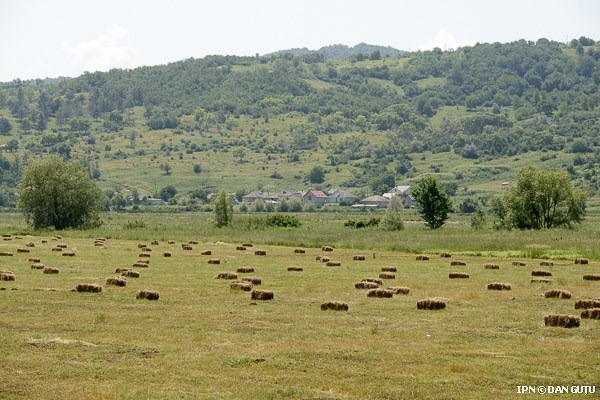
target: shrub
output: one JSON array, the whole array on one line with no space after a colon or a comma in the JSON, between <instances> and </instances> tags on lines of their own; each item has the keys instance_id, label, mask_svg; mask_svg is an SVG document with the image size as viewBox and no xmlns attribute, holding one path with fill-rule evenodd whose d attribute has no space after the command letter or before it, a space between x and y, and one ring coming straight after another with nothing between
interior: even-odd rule
<instances>
[{"instance_id":1,"label":"shrub","mask_svg":"<svg viewBox=\"0 0 600 400\"><path fill-rule=\"evenodd\" d=\"M274 214L266 216L266 223L268 226L281 227L298 227L301 225L299 219L293 215Z\"/></svg>"}]
</instances>

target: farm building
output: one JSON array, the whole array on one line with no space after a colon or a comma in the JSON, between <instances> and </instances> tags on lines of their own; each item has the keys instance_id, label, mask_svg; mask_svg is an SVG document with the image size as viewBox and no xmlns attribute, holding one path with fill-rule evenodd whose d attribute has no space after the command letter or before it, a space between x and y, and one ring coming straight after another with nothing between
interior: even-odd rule
<instances>
[{"instance_id":1,"label":"farm building","mask_svg":"<svg viewBox=\"0 0 600 400\"><path fill-rule=\"evenodd\" d=\"M319 205L323 205L325 204L327 200L327 196L323 191L314 189L309 189L302 197L302 202L305 203L311 203Z\"/></svg>"}]
</instances>

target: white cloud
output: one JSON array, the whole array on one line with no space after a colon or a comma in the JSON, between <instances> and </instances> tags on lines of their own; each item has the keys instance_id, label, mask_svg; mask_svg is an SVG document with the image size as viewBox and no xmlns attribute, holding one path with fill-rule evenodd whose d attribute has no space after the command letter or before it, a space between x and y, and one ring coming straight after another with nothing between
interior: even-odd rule
<instances>
[{"instance_id":1,"label":"white cloud","mask_svg":"<svg viewBox=\"0 0 600 400\"><path fill-rule=\"evenodd\" d=\"M122 26L114 26L94 39L75 45L66 44L67 52L73 56L72 64L84 71L94 72L95 71L106 71L112 68L124 68L132 65L136 54L135 49L131 46L129 33Z\"/></svg>"},{"instance_id":2,"label":"white cloud","mask_svg":"<svg viewBox=\"0 0 600 400\"><path fill-rule=\"evenodd\" d=\"M441 50L445 50L456 49L460 47L471 46L475 43L471 42L465 41L460 41L452 34L444 30L439 30L436 34L433 39L425 43L418 46L418 50L431 50L436 47L440 48Z\"/></svg>"}]
</instances>

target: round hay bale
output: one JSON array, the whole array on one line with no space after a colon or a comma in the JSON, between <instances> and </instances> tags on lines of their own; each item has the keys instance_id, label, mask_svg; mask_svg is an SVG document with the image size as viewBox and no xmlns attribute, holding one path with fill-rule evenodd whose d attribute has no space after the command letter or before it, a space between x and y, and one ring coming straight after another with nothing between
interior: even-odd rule
<instances>
[{"instance_id":1,"label":"round hay bale","mask_svg":"<svg viewBox=\"0 0 600 400\"><path fill-rule=\"evenodd\" d=\"M237 279L237 274L232 272L221 272L217 275L216 279L223 279L228 280Z\"/></svg>"},{"instance_id":2,"label":"round hay bale","mask_svg":"<svg viewBox=\"0 0 600 400\"><path fill-rule=\"evenodd\" d=\"M333 247L331 246L322 246L322 251L327 252L331 252L333 251Z\"/></svg>"},{"instance_id":3,"label":"round hay bale","mask_svg":"<svg viewBox=\"0 0 600 400\"><path fill-rule=\"evenodd\" d=\"M128 269L121 272L121 276L132 278L138 278L140 277L140 273L137 271Z\"/></svg>"},{"instance_id":4,"label":"round hay bale","mask_svg":"<svg viewBox=\"0 0 600 400\"><path fill-rule=\"evenodd\" d=\"M236 290L247 291L251 291L252 289L252 284L249 282L243 282L235 281L230 283L230 288Z\"/></svg>"},{"instance_id":5,"label":"round hay bale","mask_svg":"<svg viewBox=\"0 0 600 400\"><path fill-rule=\"evenodd\" d=\"M355 283L355 288L358 289L374 289L379 288L379 284L372 282L360 281L362 282L359 282Z\"/></svg>"},{"instance_id":6,"label":"round hay bale","mask_svg":"<svg viewBox=\"0 0 600 400\"><path fill-rule=\"evenodd\" d=\"M392 266L384 266L386 267L382 267L381 270L383 272L397 272L397 268Z\"/></svg>"},{"instance_id":7,"label":"round hay bale","mask_svg":"<svg viewBox=\"0 0 600 400\"><path fill-rule=\"evenodd\" d=\"M600 319L600 308L593 308L591 309L587 309L581 312L581 318L590 319Z\"/></svg>"},{"instance_id":8,"label":"round hay bale","mask_svg":"<svg viewBox=\"0 0 600 400\"><path fill-rule=\"evenodd\" d=\"M294 253L297 254L305 254L305 250L304 249L300 249L298 248L294 250Z\"/></svg>"},{"instance_id":9,"label":"round hay bale","mask_svg":"<svg viewBox=\"0 0 600 400\"><path fill-rule=\"evenodd\" d=\"M270 300L274 299L274 295L273 291L265 290L253 290L251 294L251 299L254 300Z\"/></svg>"},{"instance_id":10,"label":"round hay bale","mask_svg":"<svg viewBox=\"0 0 600 400\"><path fill-rule=\"evenodd\" d=\"M251 243L243 243L242 246L247 248L252 247L253 247L253 244Z\"/></svg>"},{"instance_id":11,"label":"round hay bale","mask_svg":"<svg viewBox=\"0 0 600 400\"><path fill-rule=\"evenodd\" d=\"M13 256L13 253L5 251L0 251L0 256Z\"/></svg>"},{"instance_id":12,"label":"round hay bale","mask_svg":"<svg viewBox=\"0 0 600 400\"><path fill-rule=\"evenodd\" d=\"M5 271L0 273L0 281L15 281L15 276L12 272L8 271Z\"/></svg>"},{"instance_id":13,"label":"round hay bale","mask_svg":"<svg viewBox=\"0 0 600 400\"><path fill-rule=\"evenodd\" d=\"M540 278L533 278L535 279L531 279L531 283L536 283L547 284L552 283L552 280Z\"/></svg>"},{"instance_id":14,"label":"round hay bale","mask_svg":"<svg viewBox=\"0 0 600 400\"><path fill-rule=\"evenodd\" d=\"M434 298L430 298L426 299L418 300L417 305L417 309L420 310L438 310L445 309L446 307L446 303L442 300Z\"/></svg>"},{"instance_id":15,"label":"round hay bale","mask_svg":"<svg viewBox=\"0 0 600 400\"><path fill-rule=\"evenodd\" d=\"M424 255L417 255L416 258L417 261L428 261L429 259L429 257Z\"/></svg>"},{"instance_id":16,"label":"round hay bale","mask_svg":"<svg viewBox=\"0 0 600 400\"><path fill-rule=\"evenodd\" d=\"M552 274L550 271L542 270L534 270L531 272L531 276L552 276Z\"/></svg>"},{"instance_id":17,"label":"round hay bale","mask_svg":"<svg viewBox=\"0 0 600 400\"><path fill-rule=\"evenodd\" d=\"M554 266L553 262L549 261L541 261L540 264L540 266Z\"/></svg>"},{"instance_id":18,"label":"round hay bale","mask_svg":"<svg viewBox=\"0 0 600 400\"><path fill-rule=\"evenodd\" d=\"M137 255L139 256L137 257L142 258L149 258L152 256L148 253L141 253Z\"/></svg>"},{"instance_id":19,"label":"round hay bale","mask_svg":"<svg viewBox=\"0 0 600 400\"><path fill-rule=\"evenodd\" d=\"M141 290L136 294L136 299L137 299L158 300L160 296L159 292L150 290Z\"/></svg>"},{"instance_id":20,"label":"round hay bale","mask_svg":"<svg viewBox=\"0 0 600 400\"><path fill-rule=\"evenodd\" d=\"M321 310L327 311L325 310L344 311L348 311L349 307L347 303L336 301L329 301L321 304Z\"/></svg>"},{"instance_id":21,"label":"round hay bale","mask_svg":"<svg viewBox=\"0 0 600 400\"><path fill-rule=\"evenodd\" d=\"M491 283L487 285L487 289L490 290L511 290L511 285L508 283Z\"/></svg>"},{"instance_id":22,"label":"round hay bale","mask_svg":"<svg viewBox=\"0 0 600 400\"><path fill-rule=\"evenodd\" d=\"M166 252L163 252L163 256L166 257L171 257L172 255L172 253L168 251L164 251Z\"/></svg>"},{"instance_id":23,"label":"round hay bale","mask_svg":"<svg viewBox=\"0 0 600 400\"><path fill-rule=\"evenodd\" d=\"M383 272L379 273L379 278L384 279L394 279L396 278L394 273L390 272Z\"/></svg>"},{"instance_id":24,"label":"round hay bale","mask_svg":"<svg viewBox=\"0 0 600 400\"><path fill-rule=\"evenodd\" d=\"M261 278L252 276L248 277L242 277L242 282L247 282L252 284L253 285L260 285L262 282Z\"/></svg>"},{"instance_id":25,"label":"round hay bale","mask_svg":"<svg viewBox=\"0 0 600 400\"><path fill-rule=\"evenodd\" d=\"M254 268L252 267L240 267L235 271L238 273L252 273L254 272Z\"/></svg>"},{"instance_id":26,"label":"round hay bale","mask_svg":"<svg viewBox=\"0 0 600 400\"><path fill-rule=\"evenodd\" d=\"M362 261L366 260L366 257L363 255L355 255L354 257L353 255L353 260L358 261Z\"/></svg>"},{"instance_id":27,"label":"round hay bale","mask_svg":"<svg viewBox=\"0 0 600 400\"><path fill-rule=\"evenodd\" d=\"M287 271L291 271L298 272L303 271L303 268L301 267L289 267L288 266Z\"/></svg>"},{"instance_id":28,"label":"round hay bale","mask_svg":"<svg viewBox=\"0 0 600 400\"><path fill-rule=\"evenodd\" d=\"M30 249L26 248L18 248L17 251L17 253L30 253Z\"/></svg>"},{"instance_id":29,"label":"round hay bale","mask_svg":"<svg viewBox=\"0 0 600 400\"><path fill-rule=\"evenodd\" d=\"M560 327L568 328L579 327L580 325L580 318L572 315L556 314L545 315L544 320L545 326Z\"/></svg>"},{"instance_id":30,"label":"round hay bale","mask_svg":"<svg viewBox=\"0 0 600 400\"><path fill-rule=\"evenodd\" d=\"M255 250L254 254L258 256L266 256L266 251L262 250Z\"/></svg>"},{"instance_id":31,"label":"round hay bale","mask_svg":"<svg viewBox=\"0 0 600 400\"><path fill-rule=\"evenodd\" d=\"M208 260L208 264L210 264L217 265L221 263L221 260L219 259L215 259L213 258Z\"/></svg>"},{"instance_id":32,"label":"round hay bale","mask_svg":"<svg viewBox=\"0 0 600 400\"><path fill-rule=\"evenodd\" d=\"M42 263L35 263L30 265L31 269L42 269L46 268L46 265Z\"/></svg>"},{"instance_id":33,"label":"round hay bale","mask_svg":"<svg viewBox=\"0 0 600 400\"><path fill-rule=\"evenodd\" d=\"M583 280L598 281L600 281L600 274L587 274L583 275Z\"/></svg>"},{"instance_id":34,"label":"round hay bale","mask_svg":"<svg viewBox=\"0 0 600 400\"><path fill-rule=\"evenodd\" d=\"M392 286L394 287L389 287L386 289L395 293L393 294L399 294L408 295L410 291L411 290L407 287L397 286Z\"/></svg>"},{"instance_id":35,"label":"round hay bale","mask_svg":"<svg viewBox=\"0 0 600 400\"><path fill-rule=\"evenodd\" d=\"M575 260L575 264L580 264L584 265L589 263L588 259L582 258L576 258Z\"/></svg>"},{"instance_id":36,"label":"round hay bale","mask_svg":"<svg viewBox=\"0 0 600 400\"><path fill-rule=\"evenodd\" d=\"M107 278L106 279L106 285L112 285L120 287L125 287L127 283L126 279L120 276L112 276Z\"/></svg>"},{"instance_id":37,"label":"round hay bale","mask_svg":"<svg viewBox=\"0 0 600 400\"><path fill-rule=\"evenodd\" d=\"M159 241L157 240L153 240L151 243L151 245L159 245Z\"/></svg>"},{"instance_id":38,"label":"round hay bale","mask_svg":"<svg viewBox=\"0 0 600 400\"><path fill-rule=\"evenodd\" d=\"M341 266L341 262L337 261L328 261L327 263L326 261L326 266L334 267Z\"/></svg>"},{"instance_id":39,"label":"round hay bale","mask_svg":"<svg viewBox=\"0 0 600 400\"><path fill-rule=\"evenodd\" d=\"M494 264L488 263L484 265L485 270L486 269L490 269L494 270L496 269L500 269L499 265L498 264Z\"/></svg>"},{"instance_id":40,"label":"round hay bale","mask_svg":"<svg viewBox=\"0 0 600 400\"><path fill-rule=\"evenodd\" d=\"M62 256L73 257L77 254L73 251L66 251L62 253Z\"/></svg>"},{"instance_id":41,"label":"round hay bale","mask_svg":"<svg viewBox=\"0 0 600 400\"><path fill-rule=\"evenodd\" d=\"M544 297L547 298L555 298L566 299L570 299L572 295L571 292L565 290L557 289L554 289L547 291L544 293Z\"/></svg>"},{"instance_id":42,"label":"round hay bale","mask_svg":"<svg viewBox=\"0 0 600 400\"><path fill-rule=\"evenodd\" d=\"M210 250L207 250L203 251L199 254L202 255L208 256L206 255L212 255L212 251Z\"/></svg>"},{"instance_id":43,"label":"round hay bale","mask_svg":"<svg viewBox=\"0 0 600 400\"><path fill-rule=\"evenodd\" d=\"M236 246L236 250L241 251L245 251L247 248L243 246Z\"/></svg>"},{"instance_id":44,"label":"round hay bale","mask_svg":"<svg viewBox=\"0 0 600 400\"><path fill-rule=\"evenodd\" d=\"M36 263L40 263L41 259L36 257L29 257L28 260L28 262Z\"/></svg>"},{"instance_id":45,"label":"round hay bale","mask_svg":"<svg viewBox=\"0 0 600 400\"><path fill-rule=\"evenodd\" d=\"M367 291L367 297L384 298L389 298L393 297L394 292L390 290L379 288L375 289L371 289Z\"/></svg>"},{"instance_id":46,"label":"round hay bale","mask_svg":"<svg viewBox=\"0 0 600 400\"><path fill-rule=\"evenodd\" d=\"M514 266L526 266L526 263L521 261L513 261L512 264Z\"/></svg>"},{"instance_id":47,"label":"round hay bale","mask_svg":"<svg viewBox=\"0 0 600 400\"><path fill-rule=\"evenodd\" d=\"M84 292L99 293L102 291L102 287L100 285L87 283L85 284L78 284L75 288L77 292Z\"/></svg>"},{"instance_id":48,"label":"round hay bale","mask_svg":"<svg viewBox=\"0 0 600 400\"><path fill-rule=\"evenodd\" d=\"M585 309L596 308L600 308L600 300L596 299L588 299L584 300L580 300L576 301L575 305L575 309Z\"/></svg>"},{"instance_id":49,"label":"round hay bale","mask_svg":"<svg viewBox=\"0 0 600 400\"><path fill-rule=\"evenodd\" d=\"M450 273L449 274L449 279L468 279L470 278L469 274L462 272L452 272Z\"/></svg>"},{"instance_id":50,"label":"round hay bale","mask_svg":"<svg viewBox=\"0 0 600 400\"><path fill-rule=\"evenodd\" d=\"M55 268L48 267L44 267L46 268L43 268L43 273L46 274L58 274L59 272L59 270Z\"/></svg>"},{"instance_id":51,"label":"round hay bale","mask_svg":"<svg viewBox=\"0 0 600 400\"><path fill-rule=\"evenodd\" d=\"M450 266L466 266L467 264L466 262L458 260L455 260L450 262Z\"/></svg>"},{"instance_id":52,"label":"round hay bale","mask_svg":"<svg viewBox=\"0 0 600 400\"><path fill-rule=\"evenodd\" d=\"M441 254L440 252L440 258L451 258L452 256L451 254L446 252L442 252Z\"/></svg>"}]
</instances>

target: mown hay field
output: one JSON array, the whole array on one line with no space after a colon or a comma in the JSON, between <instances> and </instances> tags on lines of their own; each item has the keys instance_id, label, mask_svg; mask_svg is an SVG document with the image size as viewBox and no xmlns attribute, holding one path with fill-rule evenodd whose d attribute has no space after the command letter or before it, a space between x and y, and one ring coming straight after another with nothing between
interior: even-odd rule
<instances>
[{"instance_id":1,"label":"mown hay field","mask_svg":"<svg viewBox=\"0 0 600 400\"><path fill-rule=\"evenodd\" d=\"M330 267L316 259L324 253L320 247L296 253L297 248L262 244L239 251L240 243L195 238L191 250L182 250L183 240L151 242L159 236L139 240L107 238L102 246L95 245L95 238L68 231L68 236L54 241L51 236L14 236L0 242L0 250L14 255L0 258L0 269L14 273L14 281L0 281L0 383L0 399L370 399L517 398L517 385L600 385L600 320L582 319L579 328L545 327L546 314L580 314L574 307L575 301L600 297L600 282L581 278L600 269L597 259L583 265L570 260L556 260L546 269L552 273L548 283L532 282L531 271L539 268L541 260L460 255L461 269L470 279L449 279L452 259L428 252L429 261L415 261L415 254L380 250L374 252L336 247L325 255L340 265ZM232 280L216 279L221 273L234 272L243 267L253 269L252 276L261 280L252 290L273 292L273 300L253 300L251 292L230 288ZM409 294L395 294L390 298L367 297L367 290L354 288L364 278L377 279L383 268L395 267L394 279L383 279L381 287L409 287ZM118 268L136 270L140 277L126 277L126 286L106 285L107 278L120 275ZM445 302L445 309L417 310L417 301L435 299ZM569 290L572 299L545 298L544 293L552 289ZM60 271L53 275L31 267L30 258L38 258L46 266ZM343 302L349 310L320 309L325 302ZM143 289L160 294L158 300L135 299ZM80 284L99 285L102 292L75 292ZM488 283L509 282L511 290L487 290ZM52 248L64 243L76 256L64 257ZM151 255L145 268L132 267L142 253ZM27 253L16 252L30 241L36 245ZM145 244L153 251L141 253L139 244ZM254 249L264 250L266 255L256 256ZM515 266L512 261L525 261L526 266ZM366 260L353 260L357 254L365 255ZM499 269L483 268L493 262ZM217 257L220 264L208 264ZM245 273L237 273L240 282Z\"/></svg>"}]
</instances>

